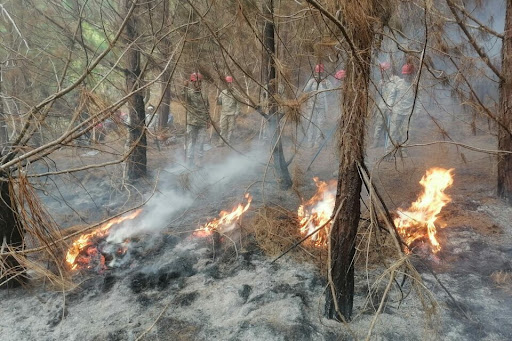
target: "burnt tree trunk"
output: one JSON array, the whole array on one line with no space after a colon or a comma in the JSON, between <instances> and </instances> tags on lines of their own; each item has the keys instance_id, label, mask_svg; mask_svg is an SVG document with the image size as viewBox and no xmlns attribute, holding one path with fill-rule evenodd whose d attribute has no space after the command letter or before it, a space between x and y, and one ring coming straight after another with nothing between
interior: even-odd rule
<instances>
[{"instance_id":1,"label":"burnt tree trunk","mask_svg":"<svg viewBox=\"0 0 512 341\"><path fill-rule=\"evenodd\" d=\"M374 34L370 22L363 20L374 12L372 2L366 2L362 6L357 0L347 0L341 5L341 12L355 51L346 66L347 76L345 80L343 90L342 117L339 124L339 153L340 158L335 210L339 212L333 223L330 239L330 252L329 285L326 296L326 316L331 319L340 319L339 313L347 320L351 318L353 306L354 284L354 263L355 245L360 215L360 195L362 183L358 170L358 164L364 163L364 140L368 101L368 90L371 56L371 51Z\"/></svg>"},{"instance_id":2,"label":"burnt tree trunk","mask_svg":"<svg viewBox=\"0 0 512 341\"><path fill-rule=\"evenodd\" d=\"M501 73L504 79L500 85L500 109L502 124L498 128L498 149L505 151L512 151L512 136L510 132L512 132L512 0L506 0L506 12L503 43L502 50L502 68ZM498 169L498 196L504 199L512 205L512 154L505 154L499 157L497 169Z\"/></svg>"},{"instance_id":3,"label":"burnt tree trunk","mask_svg":"<svg viewBox=\"0 0 512 341\"><path fill-rule=\"evenodd\" d=\"M128 145L131 150L129 157L128 155L126 174L128 180L135 180L145 176L147 169L147 142L145 124L145 114L144 97L142 91L137 91L132 94L128 101L130 125L128 140ZM138 32L137 27L136 15L134 13L129 19L125 27L124 44L128 50L126 54L127 65L125 75L127 92L132 92L140 88L141 65L141 53L136 44L130 45L137 37ZM138 0L124 0L124 10L127 14L132 2Z\"/></svg>"},{"instance_id":4,"label":"burnt tree trunk","mask_svg":"<svg viewBox=\"0 0 512 341\"><path fill-rule=\"evenodd\" d=\"M9 189L9 182L1 180L0 183L0 249L4 252L9 251L2 245L7 245L15 249L21 247L23 243L23 231L16 216L16 210L12 201ZM10 256L1 256L0 261L2 264L0 267L0 289L17 287L26 281L26 277L24 274L24 269L14 257ZM8 178L7 174L1 172L0 177L5 179Z\"/></svg>"},{"instance_id":5,"label":"burnt tree trunk","mask_svg":"<svg viewBox=\"0 0 512 341\"><path fill-rule=\"evenodd\" d=\"M292 184L291 177L289 172L287 163L284 156L280 128L280 122L282 114L278 109L278 105L275 97L278 92L278 85L276 77L275 58L276 58L275 51L275 30L273 13L274 9L273 0L268 0L263 5L263 14L265 19L264 28L264 40L263 65L265 72L266 81L268 92L268 114L269 126L272 136L271 142L274 167L278 179L277 180L281 189L289 189Z\"/></svg>"}]
</instances>

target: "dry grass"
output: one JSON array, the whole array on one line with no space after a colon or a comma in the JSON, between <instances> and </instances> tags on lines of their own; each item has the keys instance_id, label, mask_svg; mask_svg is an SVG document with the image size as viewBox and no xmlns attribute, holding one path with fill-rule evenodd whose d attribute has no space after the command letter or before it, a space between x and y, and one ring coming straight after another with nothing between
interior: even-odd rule
<instances>
[{"instance_id":1,"label":"dry grass","mask_svg":"<svg viewBox=\"0 0 512 341\"><path fill-rule=\"evenodd\" d=\"M62 239L62 235L57 225L43 207L27 178L20 174L18 178L9 178L10 187L11 207L17 207L16 213L19 224L23 229L24 241L24 247L31 247L33 252L26 254L24 250L7 247L3 251L0 273L6 278L24 276L28 272L32 281L43 281L51 284L53 288L60 290L68 290L75 287L71 280L71 276L65 264L65 256L67 249L67 244ZM9 268L4 261L10 257L14 258L21 267Z\"/></svg>"},{"instance_id":2,"label":"dry grass","mask_svg":"<svg viewBox=\"0 0 512 341\"><path fill-rule=\"evenodd\" d=\"M506 292L512 295L512 272L508 271L500 270L501 271L496 271L491 274L491 277L495 284Z\"/></svg>"},{"instance_id":3,"label":"dry grass","mask_svg":"<svg viewBox=\"0 0 512 341\"><path fill-rule=\"evenodd\" d=\"M254 217L246 222L245 227L247 232L251 234L259 248L265 252L268 256L273 257L279 256L303 238L299 230L299 225L296 213L292 212L281 207L273 206L264 206L255 211ZM290 252L289 255L299 262L304 261L315 263L320 268L325 268L327 249L315 247L307 240Z\"/></svg>"},{"instance_id":4,"label":"dry grass","mask_svg":"<svg viewBox=\"0 0 512 341\"><path fill-rule=\"evenodd\" d=\"M305 236L300 233L299 222L296 213L277 206L263 206L255 212L254 216L244 224L245 229L254 239L258 247L271 257L277 257L285 252ZM370 229L367 223L363 222L360 226L357 238L356 266L365 269L377 266L389 266L397 260L397 253L389 234ZM288 253L292 258L299 262L309 262L314 264L322 271L326 270L327 247L317 247L310 240L306 240Z\"/></svg>"},{"instance_id":5,"label":"dry grass","mask_svg":"<svg viewBox=\"0 0 512 341\"><path fill-rule=\"evenodd\" d=\"M400 257L397 253L393 243L393 240L388 232L376 228L365 221L362 221L359 226L356 244L356 266L367 268L378 266L383 266L388 267L391 263L395 261Z\"/></svg>"}]
</instances>

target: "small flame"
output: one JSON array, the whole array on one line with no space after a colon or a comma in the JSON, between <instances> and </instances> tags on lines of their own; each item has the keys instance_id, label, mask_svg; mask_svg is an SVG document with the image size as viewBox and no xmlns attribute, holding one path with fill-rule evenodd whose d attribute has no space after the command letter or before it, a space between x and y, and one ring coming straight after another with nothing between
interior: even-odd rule
<instances>
[{"instance_id":1,"label":"small flame","mask_svg":"<svg viewBox=\"0 0 512 341\"><path fill-rule=\"evenodd\" d=\"M252 201L252 197L249 193L245 193L245 198L247 199L247 203L244 207L241 203L234 207L230 213L226 211L221 211L219 214L219 218L213 220L203 225L197 229L193 234L200 237L205 237L211 235L215 231L219 231L224 232L231 229L241 216L244 213L248 210Z\"/></svg>"},{"instance_id":2,"label":"small flame","mask_svg":"<svg viewBox=\"0 0 512 341\"><path fill-rule=\"evenodd\" d=\"M299 206L297 214L300 222L300 234L307 235L311 233L327 222L330 218L333 212L335 204L336 180L332 180L328 183L321 181L316 177L313 179L317 188L317 192L306 202ZM313 241L315 246L324 246L327 241L327 237L332 224L331 222L322 229L311 236L311 240Z\"/></svg>"},{"instance_id":3,"label":"small flame","mask_svg":"<svg viewBox=\"0 0 512 341\"><path fill-rule=\"evenodd\" d=\"M66 257L66 261L70 264L72 270L77 269L80 262L76 259L82 251L87 248L86 253L90 256L98 252L97 247L91 247L93 238L101 238L107 236L111 227L124 221L129 219L133 219L139 215L143 211L139 209L128 215L119 217L112 219L105 223L97 229L89 233L81 235L78 239L76 239L68 250Z\"/></svg>"},{"instance_id":4,"label":"small flame","mask_svg":"<svg viewBox=\"0 0 512 341\"><path fill-rule=\"evenodd\" d=\"M397 212L399 217L394 220L395 226L406 244L409 245L416 240L425 237L427 234L430 241L432 250L435 254L442 248L436 238L436 228L435 223L437 216L445 205L451 202L451 198L444 193L444 190L453 184L452 169L432 168L428 170L419 183L424 187L424 191L420 196L416 202L414 202L408 210L399 209Z\"/></svg>"}]
</instances>

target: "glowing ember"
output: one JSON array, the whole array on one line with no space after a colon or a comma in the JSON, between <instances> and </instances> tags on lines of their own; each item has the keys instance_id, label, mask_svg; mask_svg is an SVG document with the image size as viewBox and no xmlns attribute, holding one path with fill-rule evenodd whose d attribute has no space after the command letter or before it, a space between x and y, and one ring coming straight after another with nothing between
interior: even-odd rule
<instances>
[{"instance_id":1,"label":"glowing ember","mask_svg":"<svg viewBox=\"0 0 512 341\"><path fill-rule=\"evenodd\" d=\"M219 218L215 219L200 227L193 234L200 237L210 236L214 231L226 232L232 229L236 223L243 213L247 211L252 201L252 196L248 193L244 196L247 200L247 204L244 206L240 204L233 208L230 213L226 211L220 211Z\"/></svg>"},{"instance_id":2,"label":"glowing ember","mask_svg":"<svg viewBox=\"0 0 512 341\"><path fill-rule=\"evenodd\" d=\"M87 266L91 258L96 257L99 253L98 249L93 244L93 240L99 238L103 238L107 236L111 227L124 221L130 219L134 219L143 211L139 209L128 215L112 219L105 223L97 229L89 233L81 235L77 240L75 240L69 249L66 256L66 260L73 271L79 267ZM104 256L100 254L100 263L103 267L105 261Z\"/></svg>"},{"instance_id":3,"label":"glowing ember","mask_svg":"<svg viewBox=\"0 0 512 341\"><path fill-rule=\"evenodd\" d=\"M300 234L307 235L311 233L327 222L330 218L333 212L335 204L336 180L332 180L328 183L319 180L315 177L313 179L317 187L317 191L313 197L299 207L297 214L300 222ZM311 236L311 241L313 241L315 246L322 246L326 244L328 234L332 224L330 222L322 229Z\"/></svg>"},{"instance_id":4,"label":"glowing ember","mask_svg":"<svg viewBox=\"0 0 512 341\"><path fill-rule=\"evenodd\" d=\"M454 169L430 168L419 182L424 188L424 193L411 206L408 210L403 210L399 209L397 212L399 217L394 220L395 226L406 244L410 246L414 241L428 236L431 244L431 248L434 253L439 251L441 247L435 236L436 230L435 221L442 208L451 201L450 197L443 193L445 189L452 185L453 178L451 173Z\"/></svg>"}]
</instances>

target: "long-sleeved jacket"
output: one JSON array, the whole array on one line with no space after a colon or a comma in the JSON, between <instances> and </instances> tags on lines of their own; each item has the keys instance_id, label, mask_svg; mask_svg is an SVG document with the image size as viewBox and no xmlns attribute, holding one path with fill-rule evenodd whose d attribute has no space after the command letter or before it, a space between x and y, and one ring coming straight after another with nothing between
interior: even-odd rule
<instances>
[{"instance_id":1,"label":"long-sleeved jacket","mask_svg":"<svg viewBox=\"0 0 512 341\"><path fill-rule=\"evenodd\" d=\"M390 93L394 91L396 87L396 83L401 79L397 76L393 75L391 77L385 80L381 80L379 84L379 93L376 94L376 102L379 109L384 113L386 112L386 109L391 109L392 103L387 102L392 99L389 97Z\"/></svg>"},{"instance_id":2,"label":"long-sleeved jacket","mask_svg":"<svg viewBox=\"0 0 512 341\"><path fill-rule=\"evenodd\" d=\"M227 116L235 115L239 115L240 111L239 101L235 97L236 94L233 89L224 89L220 94L217 100L217 104L222 105L221 115L229 115Z\"/></svg>"},{"instance_id":3,"label":"long-sleeved jacket","mask_svg":"<svg viewBox=\"0 0 512 341\"><path fill-rule=\"evenodd\" d=\"M315 78L311 78L307 83L303 91L307 93L315 92L315 94L310 97L307 103L308 108L313 108L323 109L328 107L327 98L328 93L327 90L331 89L332 85L329 80L325 79L319 82Z\"/></svg>"},{"instance_id":4,"label":"long-sleeved jacket","mask_svg":"<svg viewBox=\"0 0 512 341\"><path fill-rule=\"evenodd\" d=\"M387 105L391 107L392 113L396 115L410 115L413 106L414 96L413 86L409 83L404 80L397 77L398 76L392 76L397 78L397 80L394 80L390 85L389 91L386 97L385 97Z\"/></svg>"},{"instance_id":5,"label":"long-sleeved jacket","mask_svg":"<svg viewBox=\"0 0 512 341\"><path fill-rule=\"evenodd\" d=\"M206 127L210 119L209 114L209 103L207 95L202 92L201 90L197 91L194 89L187 87L183 87L183 97L185 102L185 106L187 114L187 124L189 125L201 127Z\"/></svg>"}]
</instances>

